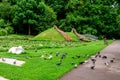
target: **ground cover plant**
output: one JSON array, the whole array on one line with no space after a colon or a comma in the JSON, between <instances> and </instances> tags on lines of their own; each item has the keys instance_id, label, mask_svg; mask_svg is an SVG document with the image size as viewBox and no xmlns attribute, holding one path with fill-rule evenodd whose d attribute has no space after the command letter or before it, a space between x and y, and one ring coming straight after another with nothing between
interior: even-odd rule
<instances>
[{"instance_id":1,"label":"ground cover plant","mask_svg":"<svg viewBox=\"0 0 120 80\"><path fill-rule=\"evenodd\" d=\"M102 40L98 41L88 42L65 42L41 41L22 40L12 40L6 39L8 40L0 40L0 57L4 57L17 59L22 60L26 62L23 66L19 67L18 67L11 65L3 63L0 63L0 75L7 78L11 80L56 80L63 75L75 67L75 65L79 65L82 62L86 60L91 57L91 56L95 54L102 49L106 47L103 42ZM19 45L23 46L24 50L25 48L25 53L23 54L17 55L8 53L8 49L13 46L19 46ZM113 41L109 40L109 44ZM52 56L52 58L49 57Z\"/></svg>"}]
</instances>

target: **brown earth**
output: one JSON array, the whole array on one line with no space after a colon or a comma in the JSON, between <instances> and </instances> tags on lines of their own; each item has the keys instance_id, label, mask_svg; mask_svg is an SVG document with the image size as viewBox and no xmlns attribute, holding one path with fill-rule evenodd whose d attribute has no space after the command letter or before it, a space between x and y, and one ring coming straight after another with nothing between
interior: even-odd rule
<instances>
[{"instance_id":1,"label":"brown earth","mask_svg":"<svg viewBox=\"0 0 120 80\"><path fill-rule=\"evenodd\" d=\"M118 41L115 41L111 44L101 51L100 50L100 54L102 57L100 57L94 58L96 59L95 68L96 69L91 69L91 66L93 66L93 64L91 60L89 59L87 63L83 63L85 64L79 66L68 73L59 79L60 80L120 80L120 40L116 40ZM114 59L112 58L115 58L113 63L110 62L110 60ZM107 56L107 59L105 59L101 58L104 56ZM105 62L108 62L108 65L105 65Z\"/></svg>"}]
</instances>

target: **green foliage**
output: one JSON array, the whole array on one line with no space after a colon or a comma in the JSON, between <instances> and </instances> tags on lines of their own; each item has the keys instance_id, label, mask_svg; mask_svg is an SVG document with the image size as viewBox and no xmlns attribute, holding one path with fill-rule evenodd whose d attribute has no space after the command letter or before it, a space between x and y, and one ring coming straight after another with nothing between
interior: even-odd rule
<instances>
[{"instance_id":1,"label":"green foliage","mask_svg":"<svg viewBox=\"0 0 120 80\"><path fill-rule=\"evenodd\" d=\"M15 29L21 28L21 30L24 29L28 29L26 30L30 35L31 33L31 26L34 26L36 22L37 25L36 18L37 20L37 14L35 12L36 8L37 10L37 5L35 1L33 0L23 0L19 1L15 7L15 14L13 19L13 23L21 27L16 27ZM24 28L25 24L27 27L28 28Z\"/></svg>"},{"instance_id":2,"label":"green foliage","mask_svg":"<svg viewBox=\"0 0 120 80\"><path fill-rule=\"evenodd\" d=\"M5 23L3 19L0 19L0 28L4 28Z\"/></svg>"},{"instance_id":3,"label":"green foliage","mask_svg":"<svg viewBox=\"0 0 120 80\"><path fill-rule=\"evenodd\" d=\"M97 30L87 26L87 25L83 27L85 27L87 28L83 30L83 33L86 34L96 34L97 32Z\"/></svg>"},{"instance_id":4,"label":"green foliage","mask_svg":"<svg viewBox=\"0 0 120 80\"><path fill-rule=\"evenodd\" d=\"M118 15L116 20L119 25L120 25L120 15Z\"/></svg>"},{"instance_id":5,"label":"green foliage","mask_svg":"<svg viewBox=\"0 0 120 80\"><path fill-rule=\"evenodd\" d=\"M13 33L13 29L10 25L10 23L6 23L3 19L0 19L0 36L7 35Z\"/></svg>"},{"instance_id":6,"label":"green foliage","mask_svg":"<svg viewBox=\"0 0 120 80\"><path fill-rule=\"evenodd\" d=\"M11 7L10 3L6 2L2 2L1 4L0 2L0 18L5 19L7 21L11 20L10 19L11 11Z\"/></svg>"},{"instance_id":7,"label":"green foliage","mask_svg":"<svg viewBox=\"0 0 120 80\"><path fill-rule=\"evenodd\" d=\"M60 21L62 23L60 24L59 24L62 28L63 29L66 31L67 30L69 30L74 27L75 28L76 28L79 33L85 33L83 34L87 33L99 36L107 35L105 36L109 38L113 37L116 37L116 35L114 35L119 33L115 33L115 27L116 29L118 28L117 25L116 18L118 14L118 9L117 2L115 0L109 1L110 0L105 1L93 0L93 2L80 0L70 0L65 7L67 12L66 13L66 17L65 19ZM67 27L64 27L65 26Z\"/></svg>"},{"instance_id":8,"label":"green foliage","mask_svg":"<svg viewBox=\"0 0 120 80\"><path fill-rule=\"evenodd\" d=\"M57 20L64 19L66 16L66 12L65 7L69 0L44 0L45 3L51 7L52 7L55 12L56 12L57 16Z\"/></svg>"},{"instance_id":9,"label":"green foliage","mask_svg":"<svg viewBox=\"0 0 120 80\"><path fill-rule=\"evenodd\" d=\"M13 28L10 26L8 26L4 29L6 30L8 34L10 34L14 32Z\"/></svg>"},{"instance_id":10,"label":"green foliage","mask_svg":"<svg viewBox=\"0 0 120 80\"><path fill-rule=\"evenodd\" d=\"M15 17L13 19L13 23L19 26L18 28L22 28L24 32L26 28L27 29L26 31L30 34L28 35L32 34L31 31L33 32L34 31L42 31L48 28L53 24L56 19L56 15L54 11L51 9L53 8L51 8L45 4L43 3L45 2L39 2L39 4L37 4L35 0L22 0L18 2L15 8ZM23 27L26 26L25 28ZM17 29L17 27L15 28Z\"/></svg>"},{"instance_id":11,"label":"green foliage","mask_svg":"<svg viewBox=\"0 0 120 80\"><path fill-rule=\"evenodd\" d=\"M2 28L0 28L0 36L3 36L9 34L6 32L8 31Z\"/></svg>"},{"instance_id":12,"label":"green foliage","mask_svg":"<svg viewBox=\"0 0 120 80\"><path fill-rule=\"evenodd\" d=\"M40 2L38 6L39 12L39 26L40 27L36 28L42 31L43 31L51 27L55 24L56 19L56 15L52 8L51 8L44 3L45 2Z\"/></svg>"},{"instance_id":13,"label":"green foliage","mask_svg":"<svg viewBox=\"0 0 120 80\"><path fill-rule=\"evenodd\" d=\"M12 4L13 5L14 5L21 0L5 0L8 2Z\"/></svg>"},{"instance_id":14,"label":"green foliage","mask_svg":"<svg viewBox=\"0 0 120 80\"><path fill-rule=\"evenodd\" d=\"M120 1L118 0L4 0L0 2L0 19L4 19L6 23L7 22L11 23L11 26L14 28L15 32L15 33L30 34L36 35L36 34L45 30L53 26L54 25L60 26L61 29L67 32L74 28L78 31L78 33L85 34L87 33L95 35L99 37L100 36L106 35L106 37L111 38L118 38L120 37L119 33L120 27L119 29L120 22L119 18L120 12Z\"/></svg>"}]
</instances>

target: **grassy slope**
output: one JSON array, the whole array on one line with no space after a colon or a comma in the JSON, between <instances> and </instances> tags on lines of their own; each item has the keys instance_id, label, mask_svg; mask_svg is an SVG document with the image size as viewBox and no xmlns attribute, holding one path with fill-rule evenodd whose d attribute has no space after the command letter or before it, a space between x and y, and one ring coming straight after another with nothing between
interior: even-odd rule
<instances>
[{"instance_id":1,"label":"grassy slope","mask_svg":"<svg viewBox=\"0 0 120 80\"><path fill-rule=\"evenodd\" d=\"M55 48L47 49L49 48L39 50L36 52L33 51L35 50L27 50L27 54L18 55L8 54L5 52L0 52L0 55L2 55L2 57L10 57L20 59L26 61L26 65L25 63L22 67L18 67L2 63L0 63L0 75L6 77L11 80L55 80L59 77L63 75L72 69L74 66L70 64L72 61L78 64L80 62L87 59L92 55L96 54L99 51L105 47L103 44L103 41L98 41L94 42L86 43L79 47L75 47L59 48ZM51 51L53 53L52 56L53 54L53 59L51 60L44 60L40 58L41 55L45 53L45 51L48 55ZM56 64L60 58L60 57L61 56L63 52L69 53L68 54L64 60L63 58L63 61L61 65L62 66L57 66ZM70 57L77 55L79 55L84 56L82 55L87 54L90 56L85 58L75 59L74 60ZM60 52L60 54L61 55L57 57L55 56L55 52ZM32 58L28 59L25 58L25 56L33 56Z\"/></svg>"},{"instance_id":2,"label":"grassy slope","mask_svg":"<svg viewBox=\"0 0 120 80\"><path fill-rule=\"evenodd\" d=\"M59 41L65 41L64 37L58 32L53 28L51 28L39 34L32 39L33 40L46 40Z\"/></svg>"},{"instance_id":3,"label":"grassy slope","mask_svg":"<svg viewBox=\"0 0 120 80\"><path fill-rule=\"evenodd\" d=\"M70 32L66 32L67 35L71 37L69 38L72 38L73 41L79 41L78 38L74 33Z\"/></svg>"}]
</instances>

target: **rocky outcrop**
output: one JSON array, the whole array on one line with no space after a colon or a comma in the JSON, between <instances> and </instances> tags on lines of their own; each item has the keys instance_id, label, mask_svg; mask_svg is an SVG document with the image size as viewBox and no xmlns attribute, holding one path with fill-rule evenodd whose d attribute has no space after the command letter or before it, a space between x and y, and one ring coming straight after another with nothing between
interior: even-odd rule
<instances>
[{"instance_id":1,"label":"rocky outcrop","mask_svg":"<svg viewBox=\"0 0 120 80\"><path fill-rule=\"evenodd\" d=\"M24 50L22 46L17 46L19 47L11 47L8 52L14 54L20 54L24 53Z\"/></svg>"}]
</instances>

